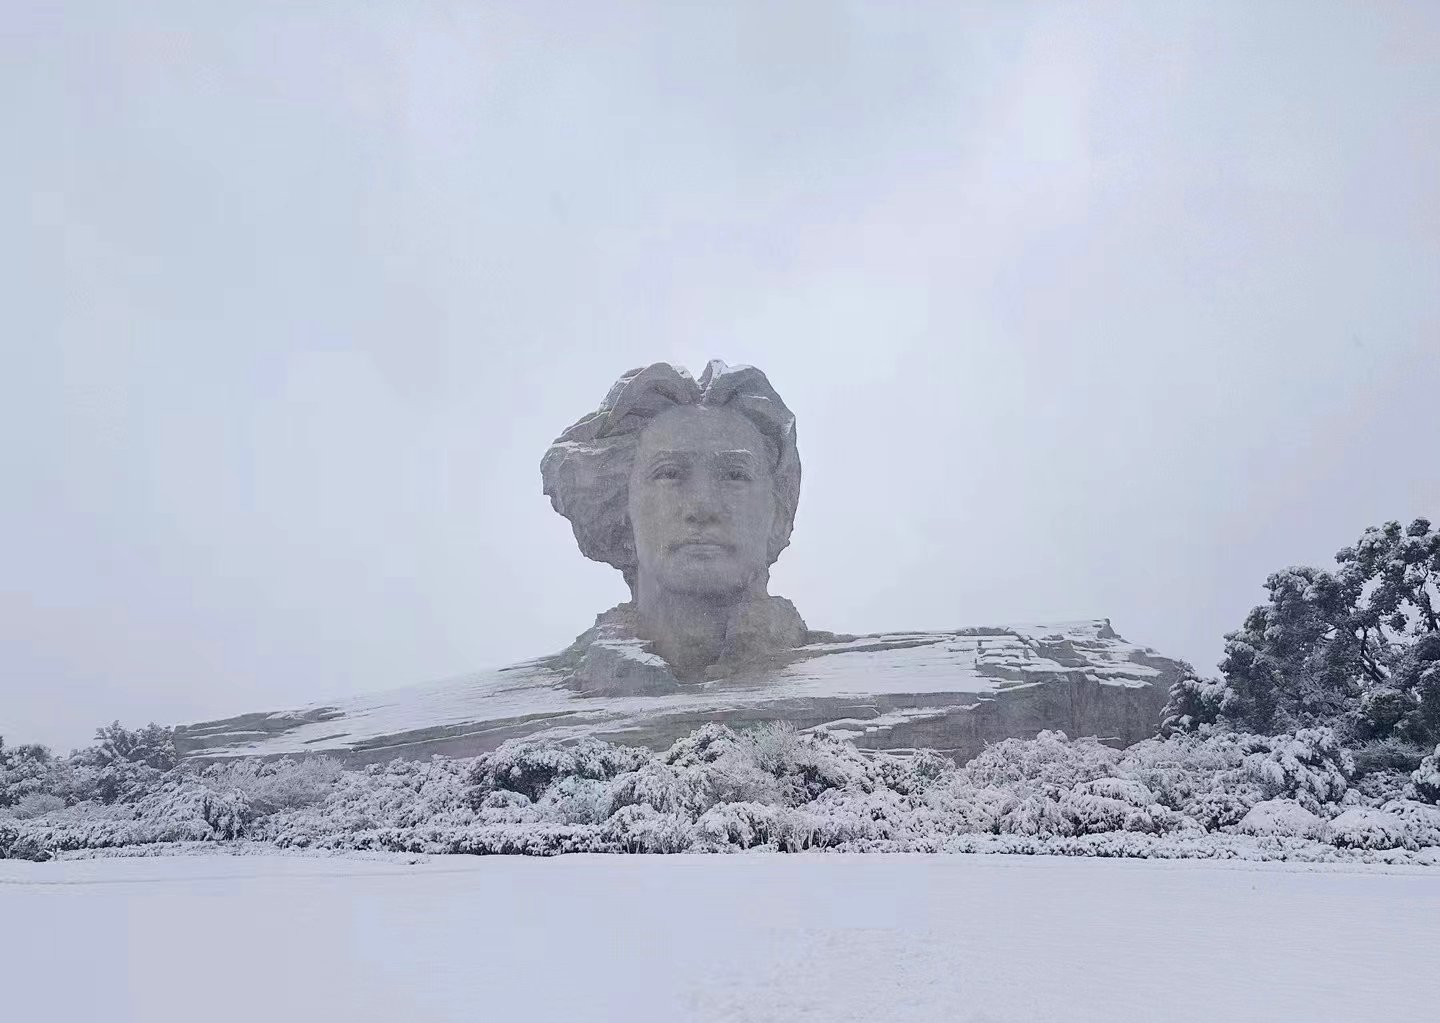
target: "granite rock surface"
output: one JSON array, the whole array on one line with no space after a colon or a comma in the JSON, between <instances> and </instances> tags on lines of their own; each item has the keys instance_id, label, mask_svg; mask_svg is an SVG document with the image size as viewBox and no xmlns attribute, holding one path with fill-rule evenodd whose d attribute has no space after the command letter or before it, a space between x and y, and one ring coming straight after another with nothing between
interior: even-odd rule
<instances>
[{"instance_id":1,"label":"granite rock surface","mask_svg":"<svg viewBox=\"0 0 1440 1023\"><path fill-rule=\"evenodd\" d=\"M1180 663L1121 638L1106 620L848 636L812 631L782 657L728 666L725 677L683 684L616 617L621 605L562 653L500 669L363 697L182 726L176 740L184 756L197 758L329 754L357 763L397 757L470 756L521 736L592 737L660 749L710 720L739 728L775 720L846 737L862 747L881 749L935 748L966 760L989 743L1053 728L1123 746L1154 735L1169 686L1181 669Z\"/></svg>"}]
</instances>

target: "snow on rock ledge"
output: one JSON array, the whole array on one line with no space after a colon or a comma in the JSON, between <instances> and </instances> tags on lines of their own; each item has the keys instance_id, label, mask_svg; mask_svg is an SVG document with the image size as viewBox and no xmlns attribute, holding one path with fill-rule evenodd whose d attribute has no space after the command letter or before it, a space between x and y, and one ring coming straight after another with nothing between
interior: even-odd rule
<instances>
[{"instance_id":1,"label":"snow on rock ledge","mask_svg":"<svg viewBox=\"0 0 1440 1023\"><path fill-rule=\"evenodd\" d=\"M660 695L596 696L576 692L557 658L544 658L470 676L285 712L258 713L178 728L176 745L189 757L272 756L322 752L361 762L438 754L473 756L518 736L593 737L660 750L709 720L739 727L770 720L786 720L801 728L833 732L863 747L883 749L934 748L968 759L989 743L1007 738L1031 738L1044 729L1060 729L1073 736L1094 735L1120 746L1154 735L1170 683L1179 675L1180 663L1122 639L1104 619L1080 622L852 636L815 633L784 662L733 677L685 686L683 692Z\"/></svg>"}]
</instances>

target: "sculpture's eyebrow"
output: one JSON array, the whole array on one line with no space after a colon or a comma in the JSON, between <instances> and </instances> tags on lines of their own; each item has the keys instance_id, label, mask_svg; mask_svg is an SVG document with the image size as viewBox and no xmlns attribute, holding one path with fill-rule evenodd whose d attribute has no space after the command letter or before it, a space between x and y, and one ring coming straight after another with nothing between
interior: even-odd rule
<instances>
[{"instance_id":1,"label":"sculpture's eyebrow","mask_svg":"<svg viewBox=\"0 0 1440 1023\"><path fill-rule=\"evenodd\" d=\"M712 454L708 451L688 449L663 449L650 453L643 461L644 466L652 466L668 461L690 462ZM750 465L757 464L761 461L758 455L749 449L739 448L712 453L713 457L723 464L743 464Z\"/></svg>"},{"instance_id":2,"label":"sculpture's eyebrow","mask_svg":"<svg viewBox=\"0 0 1440 1023\"><path fill-rule=\"evenodd\" d=\"M698 453L694 451L671 449L656 450L648 456L645 461L649 464L667 459L689 459L694 457Z\"/></svg>"}]
</instances>

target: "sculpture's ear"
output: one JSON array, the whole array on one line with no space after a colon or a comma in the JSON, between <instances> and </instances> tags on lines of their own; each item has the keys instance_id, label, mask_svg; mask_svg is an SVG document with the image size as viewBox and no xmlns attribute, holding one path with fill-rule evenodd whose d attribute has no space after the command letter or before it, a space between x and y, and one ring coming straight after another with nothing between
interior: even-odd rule
<instances>
[{"instance_id":1,"label":"sculpture's ear","mask_svg":"<svg viewBox=\"0 0 1440 1023\"><path fill-rule=\"evenodd\" d=\"M774 486L772 492L775 505L775 515L769 540L769 560L772 565L789 543L798 509L801 469L797 450L793 441L793 420L789 429L788 443L782 445L779 450L779 458L774 473Z\"/></svg>"},{"instance_id":2,"label":"sculpture's ear","mask_svg":"<svg viewBox=\"0 0 1440 1023\"><path fill-rule=\"evenodd\" d=\"M623 563L615 566L620 569L631 594L632 602L638 600L638 556L635 543L633 526L627 513L622 520L620 532L621 536L619 545Z\"/></svg>"},{"instance_id":3,"label":"sculpture's ear","mask_svg":"<svg viewBox=\"0 0 1440 1023\"><path fill-rule=\"evenodd\" d=\"M788 546L793 528L793 519L789 516L785 502L778 490L772 490L774 506L774 517L767 542L768 564L773 565L783 551Z\"/></svg>"}]
</instances>

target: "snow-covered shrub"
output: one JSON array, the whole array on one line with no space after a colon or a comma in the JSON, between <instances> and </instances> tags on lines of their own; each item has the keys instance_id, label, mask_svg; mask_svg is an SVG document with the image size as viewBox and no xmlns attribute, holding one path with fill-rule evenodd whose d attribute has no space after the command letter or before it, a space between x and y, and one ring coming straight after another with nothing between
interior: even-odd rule
<instances>
[{"instance_id":1,"label":"snow-covered shrub","mask_svg":"<svg viewBox=\"0 0 1440 1023\"><path fill-rule=\"evenodd\" d=\"M884 789L869 791L853 788L831 790L812 803L795 809L790 816L791 829L782 848L792 851L810 848L830 848L843 847L858 851L886 848L898 851L916 851L916 843L934 835L937 827L944 828L946 824L917 806L917 799Z\"/></svg>"},{"instance_id":2,"label":"snow-covered shrub","mask_svg":"<svg viewBox=\"0 0 1440 1023\"><path fill-rule=\"evenodd\" d=\"M1418 844L1405 818L1380 809L1358 806L1353 806L1346 809L1329 822L1332 842L1337 846L1361 849L1385 850L1398 848L1411 849L1418 848Z\"/></svg>"},{"instance_id":3,"label":"snow-covered shrub","mask_svg":"<svg viewBox=\"0 0 1440 1023\"><path fill-rule=\"evenodd\" d=\"M380 835L386 828L424 832L427 841L444 842L485 818L501 825L537 823L543 819L527 795L501 790L477 796L470 780L476 761L436 757L427 762L397 760L342 773L324 803L276 811L250 825L249 834L285 846L332 848L392 848ZM397 847L397 851L426 851L419 848Z\"/></svg>"},{"instance_id":4,"label":"snow-covered shrub","mask_svg":"<svg viewBox=\"0 0 1440 1023\"><path fill-rule=\"evenodd\" d=\"M70 803L128 803L137 800L160 784L166 772L143 763L120 760L109 763L99 763L74 757L58 768L56 774L56 793Z\"/></svg>"},{"instance_id":5,"label":"snow-covered shrub","mask_svg":"<svg viewBox=\"0 0 1440 1023\"><path fill-rule=\"evenodd\" d=\"M1323 819L1293 799L1278 798L1259 802L1252 807L1235 827L1236 832L1255 836L1321 839L1327 834L1327 824Z\"/></svg>"},{"instance_id":6,"label":"snow-covered shrub","mask_svg":"<svg viewBox=\"0 0 1440 1023\"><path fill-rule=\"evenodd\" d=\"M1440 806L1404 799L1394 799L1383 804L1380 808L1383 812L1404 822L1409 833L1419 847L1440 846Z\"/></svg>"},{"instance_id":7,"label":"snow-covered shrub","mask_svg":"<svg viewBox=\"0 0 1440 1023\"><path fill-rule=\"evenodd\" d=\"M30 792L20 798L9 810L10 814L17 819L30 819L43 816L65 807L65 802L62 798L47 792Z\"/></svg>"},{"instance_id":8,"label":"snow-covered shrub","mask_svg":"<svg viewBox=\"0 0 1440 1023\"><path fill-rule=\"evenodd\" d=\"M607 785L600 811L605 818L623 808L645 806L663 814L691 811L699 812L720 800L706 797L707 770L697 767L676 768L670 765L652 761L634 770L620 775ZM770 782L769 789L777 797L766 801L778 802L778 789L766 775L765 781Z\"/></svg>"},{"instance_id":9,"label":"snow-covered shrub","mask_svg":"<svg viewBox=\"0 0 1440 1023\"><path fill-rule=\"evenodd\" d=\"M1395 736L1360 743L1351 749L1357 779L1379 772L1396 772L1408 774L1416 769L1426 754L1426 750Z\"/></svg>"},{"instance_id":10,"label":"snow-covered shrub","mask_svg":"<svg viewBox=\"0 0 1440 1023\"><path fill-rule=\"evenodd\" d=\"M22 825L0 818L0 860L8 859L19 860L44 861L51 858L52 851L48 843L41 837Z\"/></svg>"},{"instance_id":11,"label":"snow-covered shrub","mask_svg":"<svg viewBox=\"0 0 1440 1023\"><path fill-rule=\"evenodd\" d=\"M562 775L595 780L609 780L624 772L636 769L650 757L649 751L614 745L588 737L564 746L552 740L528 738L508 741L496 750L477 758L470 778L480 799L494 789L506 789L537 799L549 785Z\"/></svg>"},{"instance_id":12,"label":"snow-covered shrub","mask_svg":"<svg viewBox=\"0 0 1440 1023\"><path fill-rule=\"evenodd\" d=\"M493 819L495 810L502 807L523 812L531 810L546 819L553 819L570 824L598 824L607 819L615 810L617 804L613 803L610 795L612 787L630 775L627 773L614 781L606 782L571 776L562 777L551 785L536 805L522 795L504 790L493 791L479 809L482 817L487 820Z\"/></svg>"},{"instance_id":13,"label":"snow-covered shrub","mask_svg":"<svg viewBox=\"0 0 1440 1023\"><path fill-rule=\"evenodd\" d=\"M877 783L893 791L903 794L918 794L953 777L957 770L955 762L949 757L931 749L919 749L908 755L877 754L871 763Z\"/></svg>"},{"instance_id":14,"label":"snow-covered shrub","mask_svg":"<svg viewBox=\"0 0 1440 1023\"><path fill-rule=\"evenodd\" d=\"M1348 790L1344 799L1353 798L1366 805L1378 805L1392 799L1405 798L1410 791L1410 773L1383 770L1369 772L1357 779Z\"/></svg>"},{"instance_id":15,"label":"snow-covered shrub","mask_svg":"<svg viewBox=\"0 0 1440 1023\"><path fill-rule=\"evenodd\" d=\"M36 744L7 747L0 736L0 808L16 806L27 798L50 792L53 788L53 778L55 767L55 758L46 747Z\"/></svg>"},{"instance_id":16,"label":"snow-covered shrub","mask_svg":"<svg viewBox=\"0 0 1440 1023\"><path fill-rule=\"evenodd\" d=\"M1067 790L1081 782L1114 775L1121 753L1091 738L1070 741L1063 731L1041 731L1034 740L1008 739L989 745L965 767L969 777L974 785L1000 787L1032 787L1047 790Z\"/></svg>"},{"instance_id":17,"label":"snow-covered shrub","mask_svg":"<svg viewBox=\"0 0 1440 1023\"><path fill-rule=\"evenodd\" d=\"M696 839L689 817L685 814L663 812L647 804L631 804L621 808L605 821L603 833L625 852L640 853L676 853L689 851Z\"/></svg>"},{"instance_id":18,"label":"snow-covered shrub","mask_svg":"<svg viewBox=\"0 0 1440 1023\"><path fill-rule=\"evenodd\" d=\"M876 779L874 759L863 754L852 744L829 734L799 733L788 722L761 726L741 739L755 766L778 780L787 803L794 805L813 799L828 790L843 788L873 789Z\"/></svg>"},{"instance_id":19,"label":"snow-covered shrub","mask_svg":"<svg viewBox=\"0 0 1440 1023\"><path fill-rule=\"evenodd\" d=\"M866 756L849 743L828 734L799 733L787 722L762 726L747 734L711 722L678 741L660 758L665 767L692 770L702 777L711 802L782 802L787 805L799 805L833 788L873 789L877 782L876 757Z\"/></svg>"},{"instance_id":20,"label":"snow-covered shrub","mask_svg":"<svg viewBox=\"0 0 1440 1023\"><path fill-rule=\"evenodd\" d=\"M1437 745L1435 751L1423 759L1411 776L1411 785L1413 794L1416 799L1429 803L1440 803L1440 745Z\"/></svg>"},{"instance_id":21,"label":"snow-covered shrub","mask_svg":"<svg viewBox=\"0 0 1440 1023\"><path fill-rule=\"evenodd\" d=\"M256 814L241 791L218 792L199 782L186 779L167 783L158 790L143 797L136 805L136 818L153 825L166 835L165 841L199 841L233 839L243 836L247 824Z\"/></svg>"},{"instance_id":22,"label":"snow-covered shrub","mask_svg":"<svg viewBox=\"0 0 1440 1023\"><path fill-rule=\"evenodd\" d=\"M202 776L206 786L220 792L239 792L257 813L269 813L280 809L305 806L323 801L334 789L343 771L343 765L333 757L317 756L297 759L287 757L276 761L264 761L249 759L224 761L211 765L204 770Z\"/></svg>"},{"instance_id":23,"label":"snow-covered shrub","mask_svg":"<svg viewBox=\"0 0 1440 1023\"><path fill-rule=\"evenodd\" d=\"M1187 664L1182 666L1180 677L1170 686L1167 703L1162 711L1160 733L1164 738L1179 733L1196 731L1202 727L1216 723L1226 711L1232 696L1228 685L1222 681L1202 678Z\"/></svg>"},{"instance_id":24,"label":"snow-covered shrub","mask_svg":"<svg viewBox=\"0 0 1440 1023\"><path fill-rule=\"evenodd\" d=\"M1154 794L1142 783L1132 778L1120 777L1105 777L1082 782L1074 788L1075 794L1097 796L1120 801L1134 807L1145 807L1152 804L1156 801Z\"/></svg>"},{"instance_id":25,"label":"snow-covered shrub","mask_svg":"<svg viewBox=\"0 0 1440 1023\"><path fill-rule=\"evenodd\" d=\"M56 761L49 790L69 803L86 802L114 803L135 801L154 789L178 763L173 730L152 724L136 730L126 729L117 721L96 731L96 745L75 751L63 761Z\"/></svg>"},{"instance_id":26,"label":"snow-covered shrub","mask_svg":"<svg viewBox=\"0 0 1440 1023\"><path fill-rule=\"evenodd\" d=\"M1004 806L997 822L997 831L1002 834L1046 837L1069 836L1076 834L1077 821L1073 815L1065 812L1058 801L1046 795L1029 795L1025 796L1013 796Z\"/></svg>"},{"instance_id":27,"label":"snow-covered shrub","mask_svg":"<svg viewBox=\"0 0 1440 1023\"><path fill-rule=\"evenodd\" d=\"M1266 799L1285 797L1295 799L1313 811L1325 803L1338 802L1345 792L1354 773L1354 764L1350 754L1341 747L1333 731L1324 727L1298 730L1295 734L1270 737L1250 737L1242 743L1253 751L1245 759L1246 772L1261 787Z\"/></svg>"},{"instance_id":28,"label":"snow-covered shrub","mask_svg":"<svg viewBox=\"0 0 1440 1023\"><path fill-rule=\"evenodd\" d=\"M1124 830L1128 832L1135 832L1152 835L1169 835L1179 833L1203 833L1205 829L1191 817L1162 804L1155 802L1131 810L1125 821Z\"/></svg>"},{"instance_id":29,"label":"snow-covered shrub","mask_svg":"<svg viewBox=\"0 0 1440 1023\"><path fill-rule=\"evenodd\" d=\"M1125 830L1126 823L1135 807L1122 800L1076 791L1062 794L1058 801L1062 812L1073 822L1073 834L1090 834Z\"/></svg>"},{"instance_id":30,"label":"snow-covered shrub","mask_svg":"<svg viewBox=\"0 0 1440 1023\"><path fill-rule=\"evenodd\" d=\"M1243 771L1247 751L1240 736L1203 728L1197 734L1177 733L1168 738L1144 741L1124 750L1116 769L1120 775L1143 786L1154 795L1158 803L1203 827L1211 830L1237 823L1253 805L1263 798L1261 790Z\"/></svg>"},{"instance_id":31,"label":"snow-covered shrub","mask_svg":"<svg viewBox=\"0 0 1440 1023\"><path fill-rule=\"evenodd\" d=\"M1001 816L1014 797L1001 789L973 786L966 775L951 777L946 784L932 786L925 791L922 805L931 811L934 820L942 822L940 830L951 834L998 832Z\"/></svg>"},{"instance_id":32,"label":"snow-covered shrub","mask_svg":"<svg viewBox=\"0 0 1440 1023\"><path fill-rule=\"evenodd\" d=\"M1375 771L1351 785L1354 767L1327 729L1273 737L1228 733L1209 726L1117 751L1092 739L1072 741L1059 732L993 744L962 769L932 750L910 756L862 750L834 737L776 725L744 733L710 723L658 753L600 742L530 739L472 759L398 760L351 770L324 758L159 769L121 759L103 767L57 761L44 784L57 792L27 795L21 821L6 807L9 846L37 855L161 843L246 840L275 846L416 853L718 852L750 849L876 851L997 851L1094 855L1406 860L1440 846L1440 807L1403 799L1395 772ZM108 769L132 781L107 803L92 775ZM91 799L76 798L87 783L95 790Z\"/></svg>"},{"instance_id":33,"label":"snow-covered shrub","mask_svg":"<svg viewBox=\"0 0 1440 1023\"><path fill-rule=\"evenodd\" d=\"M1227 789L1218 778L1215 785L1208 790L1197 792L1177 810L1207 831L1217 831L1239 823L1252 808L1263 800L1260 791L1256 786L1245 786L1235 789Z\"/></svg>"},{"instance_id":34,"label":"snow-covered shrub","mask_svg":"<svg viewBox=\"0 0 1440 1023\"><path fill-rule=\"evenodd\" d=\"M747 849L759 846L772 846L778 848L781 838L786 835L786 808L773 805L747 802L719 804L710 808L694 824L696 840L711 849Z\"/></svg>"},{"instance_id":35,"label":"snow-covered shrub","mask_svg":"<svg viewBox=\"0 0 1440 1023\"><path fill-rule=\"evenodd\" d=\"M143 728L132 730L123 727L118 720L96 730L96 745L77 751L71 757L72 761L100 766L123 764L143 765L161 772L173 769L179 761L174 741L174 730L151 723Z\"/></svg>"},{"instance_id":36,"label":"snow-covered shrub","mask_svg":"<svg viewBox=\"0 0 1440 1023\"><path fill-rule=\"evenodd\" d=\"M167 842L209 842L235 839L245 834L249 813L242 803L214 793L191 779L175 779L133 803L81 803L29 821L29 833L57 851L125 847Z\"/></svg>"}]
</instances>

